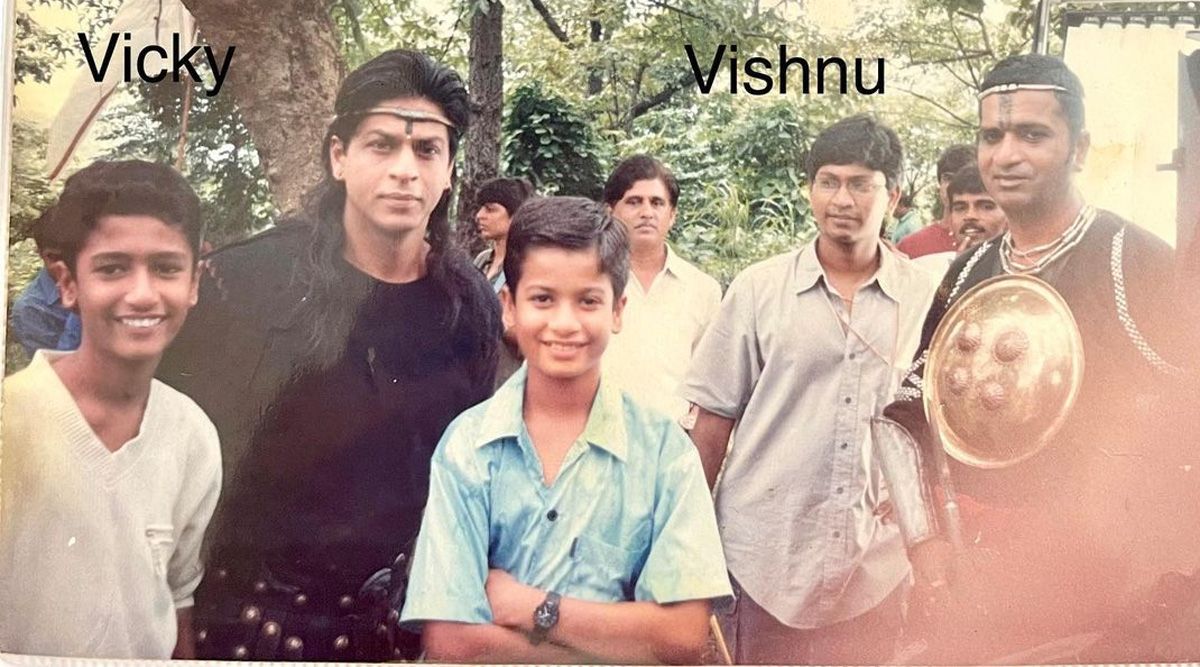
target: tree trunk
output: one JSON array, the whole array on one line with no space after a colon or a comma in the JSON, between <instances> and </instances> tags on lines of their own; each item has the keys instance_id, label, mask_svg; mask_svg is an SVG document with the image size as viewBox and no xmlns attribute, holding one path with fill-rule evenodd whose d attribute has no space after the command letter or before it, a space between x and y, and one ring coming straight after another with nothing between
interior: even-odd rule
<instances>
[{"instance_id":1,"label":"tree trunk","mask_svg":"<svg viewBox=\"0 0 1200 667\"><path fill-rule=\"evenodd\" d=\"M222 93L233 94L244 123L252 136L275 203L283 212L298 208L303 193L320 178L323 158L319 151L344 70L334 23L329 12L330 0L297 0L293 2L248 2L244 0L182 0L195 18L205 41L219 49L237 46Z\"/></svg>"},{"instance_id":2,"label":"tree trunk","mask_svg":"<svg viewBox=\"0 0 1200 667\"><path fill-rule=\"evenodd\" d=\"M498 175L503 97L502 43L503 6L499 0L488 0L486 4L478 3L471 17L470 30L468 86L471 98L472 118L466 134L465 173L460 187L458 213L458 237L467 249L476 250L482 245L474 221L475 208L474 201L479 184Z\"/></svg>"},{"instance_id":3,"label":"tree trunk","mask_svg":"<svg viewBox=\"0 0 1200 667\"><path fill-rule=\"evenodd\" d=\"M604 85L603 74L603 64L595 63L589 68L588 75L588 84L587 93L588 97L592 97L601 93ZM603 34L603 26L598 19L589 20L589 38L591 43L597 44L601 41Z\"/></svg>"}]
</instances>

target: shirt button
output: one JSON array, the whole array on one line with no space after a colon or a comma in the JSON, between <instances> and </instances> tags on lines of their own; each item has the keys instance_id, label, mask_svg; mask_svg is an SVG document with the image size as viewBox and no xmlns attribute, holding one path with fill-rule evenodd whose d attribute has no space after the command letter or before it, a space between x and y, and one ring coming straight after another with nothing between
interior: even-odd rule
<instances>
[{"instance_id":1,"label":"shirt button","mask_svg":"<svg viewBox=\"0 0 1200 667\"><path fill-rule=\"evenodd\" d=\"M855 360L857 356L856 353L852 353L849 353L848 358L850 360Z\"/></svg>"},{"instance_id":2,"label":"shirt button","mask_svg":"<svg viewBox=\"0 0 1200 667\"><path fill-rule=\"evenodd\" d=\"M847 397L843 400L846 404L850 404L852 402L852 398L851 397Z\"/></svg>"},{"instance_id":3,"label":"shirt button","mask_svg":"<svg viewBox=\"0 0 1200 667\"><path fill-rule=\"evenodd\" d=\"M556 520L558 516L557 510L552 509L548 511L546 516L548 520L552 522Z\"/></svg>"},{"instance_id":4,"label":"shirt button","mask_svg":"<svg viewBox=\"0 0 1200 667\"><path fill-rule=\"evenodd\" d=\"M834 531L832 535L833 535L834 538L840 538L841 534L841 532L839 531Z\"/></svg>"},{"instance_id":5,"label":"shirt button","mask_svg":"<svg viewBox=\"0 0 1200 667\"><path fill-rule=\"evenodd\" d=\"M844 491L844 487L839 486L838 488L837 486L836 493L838 494L842 494Z\"/></svg>"},{"instance_id":6,"label":"shirt button","mask_svg":"<svg viewBox=\"0 0 1200 667\"><path fill-rule=\"evenodd\" d=\"M844 442L842 444L841 442L840 448L844 450L848 448L848 443Z\"/></svg>"}]
</instances>

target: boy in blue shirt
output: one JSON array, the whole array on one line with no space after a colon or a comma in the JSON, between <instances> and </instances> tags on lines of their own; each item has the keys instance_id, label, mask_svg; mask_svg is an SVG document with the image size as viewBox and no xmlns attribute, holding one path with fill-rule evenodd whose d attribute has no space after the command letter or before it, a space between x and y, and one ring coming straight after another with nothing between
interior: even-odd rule
<instances>
[{"instance_id":1,"label":"boy in blue shirt","mask_svg":"<svg viewBox=\"0 0 1200 667\"><path fill-rule=\"evenodd\" d=\"M514 218L504 265L507 284L501 294L506 322L528 362L491 399L463 413L448 427L432 460L430 493L415 554L402 623L423 625L423 645L429 659L457 662L698 662L705 647L711 600L731 595L710 497L697 454L682 430L669 417L641 408L600 377L600 360L611 334L619 331L628 262L628 241L623 227L594 202L580 198L552 197L527 201Z\"/></svg>"}]
</instances>

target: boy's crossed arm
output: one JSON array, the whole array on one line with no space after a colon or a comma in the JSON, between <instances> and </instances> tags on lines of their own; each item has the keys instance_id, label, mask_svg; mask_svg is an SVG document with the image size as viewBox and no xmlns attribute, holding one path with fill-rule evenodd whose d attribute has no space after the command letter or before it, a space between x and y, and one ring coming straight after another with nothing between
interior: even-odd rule
<instances>
[{"instance_id":1,"label":"boy's crossed arm","mask_svg":"<svg viewBox=\"0 0 1200 667\"><path fill-rule=\"evenodd\" d=\"M613 602L593 602L567 597L561 599L558 621L549 632L544 643L535 644L529 639L533 629L534 611L546 597L547 592L521 583L503 570L491 570L488 577L488 598L495 619L493 624L473 624L441 621L427 623L423 631L426 654L430 660L451 662L612 663L635 664L675 663L695 664L701 661L706 640L710 608L707 599L662 605L645 601Z\"/></svg>"},{"instance_id":2,"label":"boy's crossed arm","mask_svg":"<svg viewBox=\"0 0 1200 667\"><path fill-rule=\"evenodd\" d=\"M647 601L595 602L563 596L560 605L558 621L546 636L549 640L573 649L594 660L622 663L695 663L700 662L707 638L710 604L706 599L663 604ZM488 599L496 624L524 634L533 632L534 610L542 603L548 592L522 583L505 571L493 569L489 573L486 587Z\"/></svg>"},{"instance_id":3,"label":"boy's crossed arm","mask_svg":"<svg viewBox=\"0 0 1200 667\"><path fill-rule=\"evenodd\" d=\"M494 624L478 624L449 621L431 621L424 624L422 632L422 641L426 660L451 663L517 663L550 664L595 663L600 660L549 641L533 645L526 634Z\"/></svg>"}]
</instances>

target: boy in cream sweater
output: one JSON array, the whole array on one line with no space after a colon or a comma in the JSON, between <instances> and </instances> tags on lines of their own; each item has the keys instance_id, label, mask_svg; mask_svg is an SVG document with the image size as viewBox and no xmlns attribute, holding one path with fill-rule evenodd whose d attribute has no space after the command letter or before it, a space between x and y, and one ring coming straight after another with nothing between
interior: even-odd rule
<instances>
[{"instance_id":1,"label":"boy in cream sweater","mask_svg":"<svg viewBox=\"0 0 1200 667\"><path fill-rule=\"evenodd\" d=\"M141 161L97 162L70 177L49 221L64 250L63 262L54 267L64 305L77 311L83 324L80 348L71 354L38 350L29 367L3 381L3 450L0 462L0 652L100 658L159 658L192 656L191 594L201 577L200 545L219 493L221 469L216 430L192 400L152 378L160 357L197 299L200 201L185 180L170 167Z\"/></svg>"}]
</instances>

